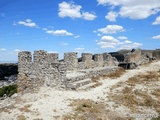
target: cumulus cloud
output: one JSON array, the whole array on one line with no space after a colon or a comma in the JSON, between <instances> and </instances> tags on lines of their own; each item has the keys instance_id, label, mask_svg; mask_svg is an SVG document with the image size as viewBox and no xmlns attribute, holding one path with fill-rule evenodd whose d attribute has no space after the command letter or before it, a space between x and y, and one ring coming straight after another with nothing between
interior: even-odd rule
<instances>
[{"instance_id":1,"label":"cumulus cloud","mask_svg":"<svg viewBox=\"0 0 160 120\"><path fill-rule=\"evenodd\" d=\"M63 42L59 44L62 46L68 46L68 43Z\"/></svg>"},{"instance_id":2,"label":"cumulus cloud","mask_svg":"<svg viewBox=\"0 0 160 120\"><path fill-rule=\"evenodd\" d=\"M132 43L132 41L126 40L123 42L128 44Z\"/></svg>"},{"instance_id":3,"label":"cumulus cloud","mask_svg":"<svg viewBox=\"0 0 160 120\"><path fill-rule=\"evenodd\" d=\"M118 17L118 14L115 12L112 11L108 13L105 17L107 19L112 22L115 22L117 17Z\"/></svg>"},{"instance_id":4,"label":"cumulus cloud","mask_svg":"<svg viewBox=\"0 0 160 120\"><path fill-rule=\"evenodd\" d=\"M78 52L82 51L86 48L80 47L74 49L76 50L74 51Z\"/></svg>"},{"instance_id":5,"label":"cumulus cloud","mask_svg":"<svg viewBox=\"0 0 160 120\"><path fill-rule=\"evenodd\" d=\"M123 40L129 39L127 37L123 36L119 36L118 39Z\"/></svg>"},{"instance_id":6,"label":"cumulus cloud","mask_svg":"<svg viewBox=\"0 0 160 120\"><path fill-rule=\"evenodd\" d=\"M111 36L104 36L100 38L102 39L96 44L100 45L101 48L115 48L119 43L120 45L120 41L115 38Z\"/></svg>"},{"instance_id":7,"label":"cumulus cloud","mask_svg":"<svg viewBox=\"0 0 160 120\"><path fill-rule=\"evenodd\" d=\"M59 4L59 11L58 15L63 18L66 17L77 18L81 18L81 16L80 9L83 8L79 5L75 5L74 3L71 3L63 2Z\"/></svg>"},{"instance_id":8,"label":"cumulus cloud","mask_svg":"<svg viewBox=\"0 0 160 120\"><path fill-rule=\"evenodd\" d=\"M18 53L22 50L18 49L15 49L13 53L14 54L18 55Z\"/></svg>"},{"instance_id":9,"label":"cumulus cloud","mask_svg":"<svg viewBox=\"0 0 160 120\"><path fill-rule=\"evenodd\" d=\"M74 37L75 39L80 38L80 36L78 35Z\"/></svg>"},{"instance_id":10,"label":"cumulus cloud","mask_svg":"<svg viewBox=\"0 0 160 120\"><path fill-rule=\"evenodd\" d=\"M82 12L82 18L86 20L94 20L97 16L88 12L84 12L83 14Z\"/></svg>"},{"instance_id":11,"label":"cumulus cloud","mask_svg":"<svg viewBox=\"0 0 160 120\"><path fill-rule=\"evenodd\" d=\"M155 21L155 22L152 23L152 25L156 25L160 24L160 16L158 16Z\"/></svg>"},{"instance_id":12,"label":"cumulus cloud","mask_svg":"<svg viewBox=\"0 0 160 120\"><path fill-rule=\"evenodd\" d=\"M38 24L37 26L36 23L32 22L32 20L31 19L27 19L24 21L19 21L18 24L21 25L22 25L30 27L34 27L38 28Z\"/></svg>"},{"instance_id":13,"label":"cumulus cloud","mask_svg":"<svg viewBox=\"0 0 160 120\"><path fill-rule=\"evenodd\" d=\"M99 30L98 31L104 34L112 34L118 32L122 32L126 30L121 26L117 25L109 25L104 28L97 29Z\"/></svg>"},{"instance_id":14,"label":"cumulus cloud","mask_svg":"<svg viewBox=\"0 0 160 120\"><path fill-rule=\"evenodd\" d=\"M116 48L121 49L127 49L138 48L142 46L142 44L140 43L138 43L127 40L124 41L124 39L117 39L112 36L102 36L100 40L96 40L97 44L97 45L101 46L99 47L105 49L105 48L118 49Z\"/></svg>"},{"instance_id":15,"label":"cumulus cloud","mask_svg":"<svg viewBox=\"0 0 160 120\"><path fill-rule=\"evenodd\" d=\"M56 51L46 51L49 53L59 53Z\"/></svg>"},{"instance_id":16,"label":"cumulus cloud","mask_svg":"<svg viewBox=\"0 0 160 120\"><path fill-rule=\"evenodd\" d=\"M63 18L66 17L77 18L81 18L87 20L93 20L97 17L96 16L95 14L92 14L88 12L81 12L82 5L81 7L81 5L77 5L72 2L68 3L63 1L62 3L59 3L59 14L58 12L59 17Z\"/></svg>"},{"instance_id":17,"label":"cumulus cloud","mask_svg":"<svg viewBox=\"0 0 160 120\"><path fill-rule=\"evenodd\" d=\"M134 42L134 43L129 44L125 44L121 46L120 45L120 49L128 49L139 48L144 44Z\"/></svg>"},{"instance_id":18,"label":"cumulus cloud","mask_svg":"<svg viewBox=\"0 0 160 120\"><path fill-rule=\"evenodd\" d=\"M71 33L65 30L54 30L56 31L52 30L44 29L47 31L45 32L52 35L61 36L72 36L74 34L72 33Z\"/></svg>"},{"instance_id":19,"label":"cumulus cloud","mask_svg":"<svg viewBox=\"0 0 160 120\"><path fill-rule=\"evenodd\" d=\"M158 36L153 36L152 39L160 39L160 35L156 35Z\"/></svg>"},{"instance_id":20,"label":"cumulus cloud","mask_svg":"<svg viewBox=\"0 0 160 120\"><path fill-rule=\"evenodd\" d=\"M128 17L132 19L143 19L147 18L152 15L158 13L160 10L160 1L158 0L150 1L152 0L145 0L145 2L141 0L142 1L138 0L97 0L98 4L101 5L107 5L112 6L116 7L114 6L119 6L120 8L118 12L119 15L123 17Z\"/></svg>"},{"instance_id":21,"label":"cumulus cloud","mask_svg":"<svg viewBox=\"0 0 160 120\"><path fill-rule=\"evenodd\" d=\"M4 48L0 48L0 51L6 51L6 49Z\"/></svg>"}]
</instances>

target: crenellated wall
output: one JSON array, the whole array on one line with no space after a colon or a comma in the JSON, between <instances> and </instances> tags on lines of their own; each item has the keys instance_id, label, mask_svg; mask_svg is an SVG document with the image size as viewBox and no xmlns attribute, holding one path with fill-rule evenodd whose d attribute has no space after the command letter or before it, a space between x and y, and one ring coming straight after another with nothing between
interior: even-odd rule
<instances>
[{"instance_id":1,"label":"crenellated wall","mask_svg":"<svg viewBox=\"0 0 160 120\"><path fill-rule=\"evenodd\" d=\"M19 51L18 58L18 79L17 83L19 87L18 91L22 91L25 89L33 89L39 86L45 85L53 87L65 88L65 83L64 83L66 75L66 64L63 62L58 62L57 53L48 53L45 51L41 50L39 51L34 51L33 58L33 63L32 61L32 57L31 52L26 51L20 52Z\"/></svg>"},{"instance_id":2,"label":"crenellated wall","mask_svg":"<svg viewBox=\"0 0 160 120\"><path fill-rule=\"evenodd\" d=\"M80 62L78 62L77 54L76 52L64 53L64 60L59 62L58 57L58 53L47 53L47 52L43 50L38 50L40 51L34 51L33 56L33 58L31 52L27 51L25 51L19 52L18 57L18 79L17 83L19 87L18 91L22 91L26 89L33 89L39 86L45 85L60 89L65 89L66 87L67 82L66 81L66 77L67 71L75 71L85 69L91 69L99 67L112 66L117 66L117 60L110 55L106 54L97 54L93 55L90 53L82 53L82 57Z\"/></svg>"}]
</instances>

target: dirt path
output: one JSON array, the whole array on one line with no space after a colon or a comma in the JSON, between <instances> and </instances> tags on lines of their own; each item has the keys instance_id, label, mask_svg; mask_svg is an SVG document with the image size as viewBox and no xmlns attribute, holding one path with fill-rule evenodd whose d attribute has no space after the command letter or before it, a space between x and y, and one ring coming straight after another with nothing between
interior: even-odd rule
<instances>
[{"instance_id":1,"label":"dirt path","mask_svg":"<svg viewBox=\"0 0 160 120\"><path fill-rule=\"evenodd\" d=\"M156 71L160 70L160 60L159 62L155 62L145 66L141 66L137 69L133 70L128 70L125 74L120 77L116 79L109 79L101 80L102 84L101 86L91 89L87 91L60 91L47 87L41 87L40 90L36 93L29 93L22 95L18 95L10 99L7 99L3 101L0 101L0 107L4 105L4 104L8 106L2 109L0 109L0 119L3 120L13 120L17 119L21 117L24 118L24 117L28 120L38 119L49 120L57 119L60 120L62 115L68 113L72 111L72 109L69 105L72 99L91 99L95 101L101 101L107 99L106 97L111 87L116 84L120 82L125 82L129 78L133 76L141 73L145 73L147 71Z\"/></svg>"}]
</instances>

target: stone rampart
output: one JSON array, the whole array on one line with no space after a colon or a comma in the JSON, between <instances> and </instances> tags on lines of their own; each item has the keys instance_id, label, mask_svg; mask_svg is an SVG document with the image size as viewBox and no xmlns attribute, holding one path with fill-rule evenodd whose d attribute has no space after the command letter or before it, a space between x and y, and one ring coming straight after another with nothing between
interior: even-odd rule
<instances>
[{"instance_id":1,"label":"stone rampart","mask_svg":"<svg viewBox=\"0 0 160 120\"><path fill-rule=\"evenodd\" d=\"M160 59L160 49L155 49L157 50L153 51L152 55L153 53L153 57L157 58L155 59Z\"/></svg>"},{"instance_id":2,"label":"stone rampart","mask_svg":"<svg viewBox=\"0 0 160 120\"><path fill-rule=\"evenodd\" d=\"M33 57L34 55L33 62L31 52L26 51L22 52L19 52L18 57L18 79L17 83L19 87L18 91L23 91L23 90L28 88L31 89L35 88L39 86L45 85L53 87L65 88L65 84L64 84L66 73L66 64L62 62L61 63L57 61L57 54L46 53L48 52L42 50L38 51L34 51Z\"/></svg>"},{"instance_id":3,"label":"stone rampart","mask_svg":"<svg viewBox=\"0 0 160 120\"><path fill-rule=\"evenodd\" d=\"M34 51L33 56L32 58L32 53L28 51L25 51L19 52L18 57L18 79L17 83L19 87L18 91L22 91L26 89L33 89L39 86L45 85L60 89L66 89L66 86L67 82L66 77L67 71L73 71L97 68L100 67L113 66L117 66L117 60L110 55L108 54L102 55L104 54L97 54L93 55L90 53L82 53L82 56L81 61L78 62L77 53L73 52L68 53L64 53L64 60L59 61L58 58L58 54L56 53L47 53L47 52L43 50L38 50L40 51ZM96 74L92 72L91 72L88 74ZM97 73L98 75L98 70Z\"/></svg>"}]
</instances>

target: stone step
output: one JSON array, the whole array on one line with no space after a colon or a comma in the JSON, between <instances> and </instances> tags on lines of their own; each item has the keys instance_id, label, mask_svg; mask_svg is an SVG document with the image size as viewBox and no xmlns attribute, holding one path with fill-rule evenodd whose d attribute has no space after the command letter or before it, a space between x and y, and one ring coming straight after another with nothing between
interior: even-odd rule
<instances>
[{"instance_id":1,"label":"stone step","mask_svg":"<svg viewBox=\"0 0 160 120\"><path fill-rule=\"evenodd\" d=\"M92 88L93 88L93 86L97 83L93 82L88 84L87 84L78 88L77 90L88 90Z\"/></svg>"},{"instance_id":2,"label":"stone step","mask_svg":"<svg viewBox=\"0 0 160 120\"><path fill-rule=\"evenodd\" d=\"M76 90L80 87L90 83L93 81L89 78L87 79L85 79L71 83L67 84L67 89L72 90Z\"/></svg>"},{"instance_id":3,"label":"stone step","mask_svg":"<svg viewBox=\"0 0 160 120\"><path fill-rule=\"evenodd\" d=\"M87 75L77 75L79 76L67 77L67 81L70 82L75 82L85 79L89 78L88 77Z\"/></svg>"}]
</instances>

